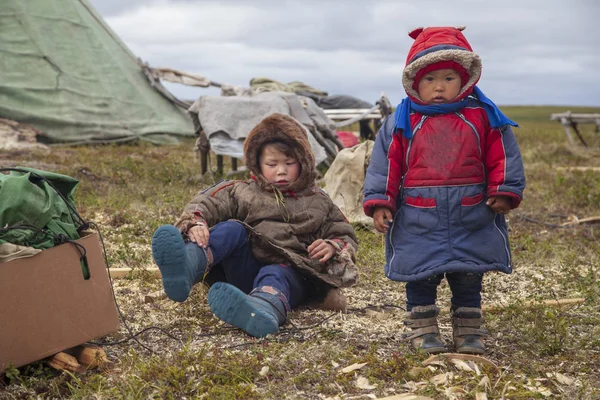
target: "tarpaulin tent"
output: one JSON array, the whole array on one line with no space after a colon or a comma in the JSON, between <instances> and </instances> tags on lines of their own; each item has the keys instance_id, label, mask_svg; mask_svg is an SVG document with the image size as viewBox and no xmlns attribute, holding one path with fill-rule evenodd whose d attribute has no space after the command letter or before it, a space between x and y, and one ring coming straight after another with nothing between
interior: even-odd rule
<instances>
[{"instance_id":1,"label":"tarpaulin tent","mask_svg":"<svg viewBox=\"0 0 600 400\"><path fill-rule=\"evenodd\" d=\"M154 87L145 75L143 66L86 0L3 0L0 9L0 117L27 123L44 132L55 142L104 142L133 140L139 138L163 142L170 137L165 135L194 136L191 119L185 110L177 106Z\"/></svg>"}]
</instances>

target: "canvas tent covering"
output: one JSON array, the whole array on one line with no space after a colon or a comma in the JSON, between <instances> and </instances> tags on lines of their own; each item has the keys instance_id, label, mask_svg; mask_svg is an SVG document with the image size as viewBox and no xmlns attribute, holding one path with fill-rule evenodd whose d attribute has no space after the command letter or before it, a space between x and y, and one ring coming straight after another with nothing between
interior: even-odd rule
<instances>
[{"instance_id":1,"label":"canvas tent covering","mask_svg":"<svg viewBox=\"0 0 600 400\"><path fill-rule=\"evenodd\" d=\"M145 75L141 64L86 0L3 0L0 9L0 117L30 124L47 134L51 141L64 142L125 141L140 138L162 142L169 138L166 134L182 136L194 136L192 123L188 114L155 89Z\"/></svg>"}]
</instances>

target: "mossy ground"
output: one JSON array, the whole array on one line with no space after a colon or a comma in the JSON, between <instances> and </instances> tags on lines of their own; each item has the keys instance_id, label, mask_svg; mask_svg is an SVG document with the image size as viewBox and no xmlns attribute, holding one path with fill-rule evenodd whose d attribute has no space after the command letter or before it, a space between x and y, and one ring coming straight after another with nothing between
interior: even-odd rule
<instances>
[{"instance_id":1,"label":"mossy ground","mask_svg":"<svg viewBox=\"0 0 600 400\"><path fill-rule=\"evenodd\" d=\"M486 315L488 358L500 368L496 371L483 365L464 367L448 362L424 366L426 355L414 352L401 339L404 299L403 285L384 278L383 237L369 230L358 229L360 244L358 262L361 271L360 284L346 291L350 308L346 315L308 309L295 310L281 333L265 340L255 340L215 319L206 305L206 289L199 285L183 305L165 301L146 304L141 301L144 294L161 289L161 282L143 269L153 266L149 243L153 231L162 224L172 223L194 193L222 178L214 175L199 176L199 162L194 157L192 139L178 145L157 147L146 143L84 147L52 147L51 151L0 152L0 166L29 166L70 175L80 180L75 199L81 214L101 227L111 267L130 267L136 271L127 278L114 280L116 297L128 325L135 333L150 325L166 330L175 340L155 328L136 337L151 352L132 340L105 348L112 365L107 368L78 374L54 371L43 362L7 371L0 379L0 399L43 398L105 399L192 398L223 399L284 398L322 399L327 398L374 398L410 393L436 398L499 398L522 399L541 398L600 399L600 281L600 229L597 223L557 229L571 214L581 218L600 215L600 171L570 170L566 167L600 167L600 136L588 125L581 128L590 147L570 146L560 123L548 121L550 113L568 109L545 107L505 107L505 111L522 125L515 131L523 154L528 185L522 206L509 214L510 236L514 260L513 275L486 274L484 284L484 304L500 308ZM565 298L584 298L583 304L561 307L545 306L540 301ZM451 293L445 283L440 286L439 305L447 310ZM448 343L452 340L447 312L441 318L442 335ZM117 341L129 335L125 327L102 341ZM362 368L344 374L341 369L356 363L366 363Z\"/></svg>"}]
</instances>

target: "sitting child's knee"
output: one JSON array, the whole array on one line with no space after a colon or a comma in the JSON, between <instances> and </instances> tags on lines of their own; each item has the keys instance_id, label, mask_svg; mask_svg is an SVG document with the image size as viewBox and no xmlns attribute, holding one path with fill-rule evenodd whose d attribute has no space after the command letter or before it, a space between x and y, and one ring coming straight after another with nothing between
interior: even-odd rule
<instances>
[{"instance_id":1,"label":"sitting child's knee","mask_svg":"<svg viewBox=\"0 0 600 400\"><path fill-rule=\"evenodd\" d=\"M239 236L243 237L247 237L248 233L244 225L238 221L232 220L221 222L214 226L218 228L227 230L228 236L239 237Z\"/></svg>"}]
</instances>

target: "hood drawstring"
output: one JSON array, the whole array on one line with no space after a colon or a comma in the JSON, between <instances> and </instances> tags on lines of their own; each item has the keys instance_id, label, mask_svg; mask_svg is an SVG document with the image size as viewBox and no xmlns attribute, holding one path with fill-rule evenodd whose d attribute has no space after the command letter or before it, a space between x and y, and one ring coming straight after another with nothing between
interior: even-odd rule
<instances>
[{"instance_id":1,"label":"hood drawstring","mask_svg":"<svg viewBox=\"0 0 600 400\"><path fill-rule=\"evenodd\" d=\"M285 222L289 222L290 220L290 215L288 210L285 204L285 199L283 194L282 193L276 186L272 185L273 191L278 208L282 217ZM285 215L282 211L282 207L285 213Z\"/></svg>"}]
</instances>

